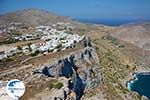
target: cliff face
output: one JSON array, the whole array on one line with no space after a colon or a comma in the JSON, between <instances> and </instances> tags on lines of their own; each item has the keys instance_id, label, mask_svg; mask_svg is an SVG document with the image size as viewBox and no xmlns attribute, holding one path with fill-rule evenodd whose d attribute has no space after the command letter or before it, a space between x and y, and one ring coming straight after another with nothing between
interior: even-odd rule
<instances>
[{"instance_id":1,"label":"cliff face","mask_svg":"<svg viewBox=\"0 0 150 100\"><path fill-rule=\"evenodd\" d=\"M67 96L65 97L66 96L60 97L53 97L56 98L62 98L62 100L66 100L64 99L70 100L70 98L74 98L76 100L80 100L84 92L85 91L93 88L100 84L103 79L102 74L102 70L100 65L99 64L98 56L97 55L95 51L92 47L88 47L92 44L89 45L90 42L87 42L86 40L82 43L84 43L85 48L79 51L71 53L69 56L62 59L59 59L56 63L47 65L42 67L38 69L33 72L34 75L39 74L41 74L50 77L64 77L69 81L64 85L67 85L67 89L64 89L65 92L63 94ZM73 93L76 94L72 96ZM89 38L88 41L90 41Z\"/></svg>"}]
</instances>

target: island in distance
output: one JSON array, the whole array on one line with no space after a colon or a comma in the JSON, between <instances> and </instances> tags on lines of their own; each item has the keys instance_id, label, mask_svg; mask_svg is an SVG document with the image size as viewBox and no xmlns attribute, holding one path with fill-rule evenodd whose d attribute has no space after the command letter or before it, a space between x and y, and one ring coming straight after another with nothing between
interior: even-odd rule
<instances>
[{"instance_id":1,"label":"island in distance","mask_svg":"<svg viewBox=\"0 0 150 100\"><path fill-rule=\"evenodd\" d=\"M146 96L142 95L137 92L132 91L128 88L127 83L132 79L135 72L142 72L149 71L150 65L150 23L148 22L143 22L123 25L117 26L112 26L92 24L88 24L77 21L72 19L68 17L60 16L43 10L35 9L27 9L9 13L0 16L0 80L7 81L7 80L16 79L22 80L25 84L26 90L25 94L19 100L149 100Z\"/></svg>"}]
</instances>

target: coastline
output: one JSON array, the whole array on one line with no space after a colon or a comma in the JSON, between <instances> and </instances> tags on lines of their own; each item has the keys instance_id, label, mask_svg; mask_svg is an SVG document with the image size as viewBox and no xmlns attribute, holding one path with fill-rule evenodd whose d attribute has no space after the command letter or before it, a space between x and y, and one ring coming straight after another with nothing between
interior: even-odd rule
<instances>
[{"instance_id":1,"label":"coastline","mask_svg":"<svg viewBox=\"0 0 150 100\"><path fill-rule=\"evenodd\" d=\"M138 80L137 75L135 72L131 74L133 75L132 76L126 83L126 87L130 90L132 91L131 87L133 83L137 81Z\"/></svg>"},{"instance_id":2,"label":"coastline","mask_svg":"<svg viewBox=\"0 0 150 100\"><path fill-rule=\"evenodd\" d=\"M142 96L140 97L144 97L148 99L146 100L150 100L147 98L150 97L145 94L140 94L139 91L134 91L136 90L132 89L132 85L139 80L138 77L139 79L138 75L142 75L145 76L150 75L150 72L146 71L141 71L139 72L135 72L131 75L134 76L130 79L128 79L130 80L126 82L126 87L131 91L138 93L140 95Z\"/></svg>"}]
</instances>

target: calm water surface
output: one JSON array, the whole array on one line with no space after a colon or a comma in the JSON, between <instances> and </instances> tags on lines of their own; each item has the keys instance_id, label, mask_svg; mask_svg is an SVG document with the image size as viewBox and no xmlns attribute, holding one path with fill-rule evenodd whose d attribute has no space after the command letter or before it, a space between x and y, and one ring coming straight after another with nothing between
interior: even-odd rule
<instances>
[{"instance_id":1,"label":"calm water surface","mask_svg":"<svg viewBox=\"0 0 150 100\"><path fill-rule=\"evenodd\" d=\"M138 74L136 74L135 78L136 76L136 78L128 83L128 88L132 90L132 91L136 91L137 92L141 95L143 95L149 98L150 100L150 75Z\"/></svg>"}]
</instances>

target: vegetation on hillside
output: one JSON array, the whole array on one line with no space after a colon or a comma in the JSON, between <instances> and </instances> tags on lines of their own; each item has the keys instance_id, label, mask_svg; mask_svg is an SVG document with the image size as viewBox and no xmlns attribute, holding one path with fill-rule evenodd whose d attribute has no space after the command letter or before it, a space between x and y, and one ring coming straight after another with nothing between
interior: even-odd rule
<instances>
[{"instance_id":1,"label":"vegetation on hillside","mask_svg":"<svg viewBox=\"0 0 150 100\"><path fill-rule=\"evenodd\" d=\"M98 39L94 39L94 44L96 44L95 47L99 56L100 61L99 59L101 65L103 66L104 71L103 75L104 74L105 79L104 80L104 84L100 87L104 88L102 89L104 93L104 94L108 100L123 100L128 97L125 96L131 95L131 99L132 97L132 100L139 100L142 98L138 95L133 93L128 89L127 89L126 85L127 79L129 75L129 73L132 73L133 67L131 63L129 61L127 64L128 57L125 56L121 51L121 49L125 48L125 46L118 42L117 39L107 35L106 36L97 38ZM120 46L119 47L117 46L116 45L116 44ZM134 94L132 95L130 94Z\"/></svg>"}]
</instances>

